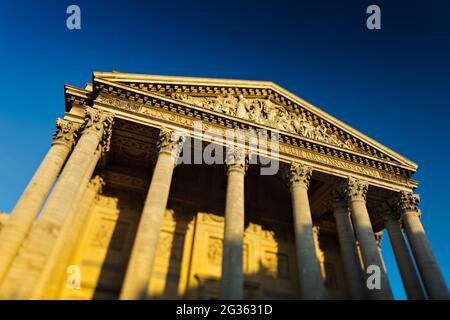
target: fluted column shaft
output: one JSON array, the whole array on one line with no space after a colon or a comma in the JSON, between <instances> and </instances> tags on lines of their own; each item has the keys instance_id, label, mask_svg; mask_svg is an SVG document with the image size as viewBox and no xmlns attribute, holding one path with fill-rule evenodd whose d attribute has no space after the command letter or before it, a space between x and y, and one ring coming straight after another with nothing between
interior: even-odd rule
<instances>
[{"instance_id":1,"label":"fluted column shaft","mask_svg":"<svg viewBox=\"0 0 450 320\"><path fill-rule=\"evenodd\" d=\"M290 185L294 222L294 228L296 243L296 250L298 273L299 278L300 296L301 299L314 300L325 299L325 289L322 275L314 244L313 226L307 190L308 190L309 182L312 172L311 168L297 163L292 163L289 171Z\"/></svg>"},{"instance_id":2,"label":"fluted column shaft","mask_svg":"<svg viewBox=\"0 0 450 320\"><path fill-rule=\"evenodd\" d=\"M403 192L401 196L400 204L401 208L401 218L404 224L405 231L423 282L426 291L429 299L443 299L447 300L450 299L448 288L436 260L420 220L420 211L418 207L419 197L411 193Z\"/></svg>"},{"instance_id":3,"label":"fluted column shaft","mask_svg":"<svg viewBox=\"0 0 450 320\"><path fill-rule=\"evenodd\" d=\"M113 118L112 114L106 113L89 107L86 112L86 118L83 132L63 170L61 175L46 203L39 218L33 227L18 256L14 261L0 288L0 297L11 299L28 299L31 295L48 257L53 249L61 229L69 212L77 198L77 191L85 188L83 177L94 172L87 172L92 169L91 162L101 141L107 147L110 137Z\"/></svg>"},{"instance_id":4,"label":"fluted column shaft","mask_svg":"<svg viewBox=\"0 0 450 320\"><path fill-rule=\"evenodd\" d=\"M367 272L367 268L372 265L377 266L380 270L380 280L381 288L368 290L370 299L392 299L392 294L389 283L378 248L368 212L366 206L366 196L368 185L366 182L357 180L350 178L348 182L348 194L349 204L352 214L353 224L359 243L363 260L365 272Z\"/></svg>"},{"instance_id":5,"label":"fluted column shaft","mask_svg":"<svg viewBox=\"0 0 450 320\"><path fill-rule=\"evenodd\" d=\"M74 123L65 120L57 119L56 124L57 130L53 136L54 140L49 150L21 196L15 206L7 223L0 233L0 284L10 265L17 253L22 243L31 227L57 176L64 164L73 146L77 127Z\"/></svg>"},{"instance_id":6,"label":"fluted column shaft","mask_svg":"<svg viewBox=\"0 0 450 320\"><path fill-rule=\"evenodd\" d=\"M244 224L244 182L246 167L246 163L245 156L240 151L234 150L229 153L229 162L227 168L227 185L225 211L225 219L224 232L221 281L220 295L221 299L234 300L243 299L244 274L243 273L243 246Z\"/></svg>"},{"instance_id":7,"label":"fluted column shaft","mask_svg":"<svg viewBox=\"0 0 450 320\"><path fill-rule=\"evenodd\" d=\"M365 299L365 288L362 273L362 268L356 245L356 241L349 211L345 197L340 192L336 192L333 201L333 211L335 219L344 271L349 294L352 299Z\"/></svg>"},{"instance_id":8,"label":"fluted column shaft","mask_svg":"<svg viewBox=\"0 0 450 320\"><path fill-rule=\"evenodd\" d=\"M398 266L405 290L409 299L414 300L420 300L425 299L425 296L411 256L402 232L401 230L399 221L390 214L385 216L385 227L388 232L390 241L396 260Z\"/></svg>"},{"instance_id":9,"label":"fluted column shaft","mask_svg":"<svg viewBox=\"0 0 450 320\"><path fill-rule=\"evenodd\" d=\"M147 292L152 273L156 252L163 220L164 213L166 209L173 172L184 139L170 130L162 129L160 135L158 143L158 154L151 181L140 220L126 274L120 297L125 300L144 299L148 298Z\"/></svg>"}]
</instances>

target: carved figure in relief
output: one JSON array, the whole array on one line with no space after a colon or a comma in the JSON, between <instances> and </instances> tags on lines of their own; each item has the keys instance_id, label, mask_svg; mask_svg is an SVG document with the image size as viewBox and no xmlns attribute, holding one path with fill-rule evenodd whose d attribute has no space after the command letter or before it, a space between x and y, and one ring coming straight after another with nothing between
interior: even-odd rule
<instances>
[{"instance_id":1,"label":"carved figure in relief","mask_svg":"<svg viewBox=\"0 0 450 320\"><path fill-rule=\"evenodd\" d=\"M248 119L248 105L247 100L242 96L244 95L239 95L236 112L236 116L242 119Z\"/></svg>"},{"instance_id":2,"label":"carved figure in relief","mask_svg":"<svg viewBox=\"0 0 450 320\"><path fill-rule=\"evenodd\" d=\"M345 146L349 149L354 150L355 148L351 139L347 139L345 142Z\"/></svg>"},{"instance_id":3,"label":"carved figure in relief","mask_svg":"<svg viewBox=\"0 0 450 320\"><path fill-rule=\"evenodd\" d=\"M298 111L290 112L279 106L268 99L251 99L245 98L242 94L237 97L231 94L223 95L219 95L216 97L201 97L189 96L183 93L173 93L171 97L189 103L195 106L204 108L220 112L243 119L249 119L255 122L277 128L280 130L298 134L310 139L316 140L352 150L356 150L356 147L351 139L342 141L337 134L332 132L324 123L316 126L308 119L305 114Z\"/></svg>"},{"instance_id":4,"label":"carved figure in relief","mask_svg":"<svg viewBox=\"0 0 450 320\"><path fill-rule=\"evenodd\" d=\"M301 121L301 129L299 133L308 138L313 139L314 139L314 126L308 122L307 121L303 121L302 123Z\"/></svg>"},{"instance_id":5,"label":"carved figure in relief","mask_svg":"<svg viewBox=\"0 0 450 320\"><path fill-rule=\"evenodd\" d=\"M214 265L219 265L221 264L222 256L222 244L220 240L218 239L210 239L208 246L208 254L207 252L209 262Z\"/></svg>"},{"instance_id":6,"label":"carved figure in relief","mask_svg":"<svg viewBox=\"0 0 450 320\"><path fill-rule=\"evenodd\" d=\"M218 98L213 101L212 105L212 109L217 112L220 112L222 108L223 104L224 106L225 97L221 95L219 95Z\"/></svg>"},{"instance_id":7,"label":"carved figure in relief","mask_svg":"<svg viewBox=\"0 0 450 320\"><path fill-rule=\"evenodd\" d=\"M268 100L266 100L262 103L264 103L264 110L268 124L275 125L276 123L277 110L276 109L272 102Z\"/></svg>"},{"instance_id":8,"label":"carved figure in relief","mask_svg":"<svg viewBox=\"0 0 450 320\"><path fill-rule=\"evenodd\" d=\"M260 123L263 123L264 120L262 112L262 105L260 101L258 100L254 100L251 104L249 112L249 116L250 120Z\"/></svg>"},{"instance_id":9,"label":"carved figure in relief","mask_svg":"<svg viewBox=\"0 0 450 320\"><path fill-rule=\"evenodd\" d=\"M334 133L330 135L329 139L329 143L332 144L340 146L342 145L342 143L339 138L338 138L336 134L335 135Z\"/></svg>"},{"instance_id":10,"label":"carved figure in relief","mask_svg":"<svg viewBox=\"0 0 450 320\"><path fill-rule=\"evenodd\" d=\"M320 141L329 142L327 131L327 129L325 125L321 124L322 125L317 126L315 132L315 138Z\"/></svg>"},{"instance_id":11,"label":"carved figure in relief","mask_svg":"<svg viewBox=\"0 0 450 320\"><path fill-rule=\"evenodd\" d=\"M291 123L294 129L294 132L299 133L300 133L302 127L301 124L301 120L297 113L295 114L293 114L291 118Z\"/></svg>"},{"instance_id":12,"label":"carved figure in relief","mask_svg":"<svg viewBox=\"0 0 450 320\"><path fill-rule=\"evenodd\" d=\"M284 130L288 132L295 132L295 130L291 123L291 116L285 111L281 111L278 120L278 127L280 130Z\"/></svg>"},{"instance_id":13,"label":"carved figure in relief","mask_svg":"<svg viewBox=\"0 0 450 320\"><path fill-rule=\"evenodd\" d=\"M230 115L235 115L236 104L237 100L233 95L228 94L224 99L223 103L222 112L223 112Z\"/></svg>"}]
</instances>

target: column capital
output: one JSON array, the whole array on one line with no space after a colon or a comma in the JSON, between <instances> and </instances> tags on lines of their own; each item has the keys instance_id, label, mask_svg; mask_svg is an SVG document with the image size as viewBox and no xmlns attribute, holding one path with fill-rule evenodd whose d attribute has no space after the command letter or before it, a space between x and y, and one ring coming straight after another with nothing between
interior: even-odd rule
<instances>
[{"instance_id":1,"label":"column capital","mask_svg":"<svg viewBox=\"0 0 450 320\"><path fill-rule=\"evenodd\" d=\"M110 147L110 141L111 139L114 114L109 112L104 111L92 108L93 107L86 107L84 118L85 122L82 126L82 130L83 134L90 132L98 135L101 139L100 144L101 152L104 153L108 152Z\"/></svg>"},{"instance_id":2,"label":"column capital","mask_svg":"<svg viewBox=\"0 0 450 320\"><path fill-rule=\"evenodd\" d=\"M160 131L157 143L157 151L160 153L166 152L171 154L174 163L176 166L179 155L180 155L185 138L180 132L170 129L163 127Z\"/></svg>"},{"instance_id":3,"label":"column capital","mask_svg":"<svg viewBox=\"0 0 450 320\"><path fill-rule=\"evenodd\" d=\"M225 160L227 168L227 172L230 172L232 170L238 170L243 172L244 174L248 169L249 161L248 156L245 151L244 148L238 147L227 147L226 152L226 158Z\"/></svg>"},{"instance_id":4,"label":"column capital","mask_svg":"<svg viewBox=\"0 0 450 320\"><path fill-rule=\"evenodd\" d=\"M418 205L420 201L420 197L418 194L414 194L411 192L405 191L401 191L399 194L398 207L402 214L405 213L410 213L418 215L420 218L421 212L419 208Z\"/></svg>"},{"instance_id":5,"label":"column capital","mask_svg":"<svg viewBox=\"0 0 450 320\"><path fill-rule=\"evenodd\" d=\"M337 185L332 191L328 199L329 203L333 209L342 208L347 209L348 212L347 196L345 186L341 185ZM342 212L346 212L347 211L339 210L334 210L334 212L338 213Z\"/></svg>"},{"instance_id":6,"label":"column capital","mask_svg":"<svg viewBox=\"0 0 450 320\"><path fill-rule=\"evenodd\" d=\"M309 187L310 179L312 175L312 167L305 165L301 163L293 162L291 162L289 167L287 168L286 177L289 182L291 187L299 186L303 186L307 189Z\"/></svg>"},{"instance_id":7,"label":"column capital","mask_svg":"<svg viewBox=\"0 0 450 320\"><path fill-rule=\"evenodd\" d=\"M88 184L88 188L90 188L98 193L101 193L104 186L105 186L105 182L103 178L101 176L97 175L95 177L90 180Z\"/></svg>"},{"instance_id":8,"label":"column capital","mask_svg":"<svg viewBox=\"0 0 450 320\"><path fill-rule=\"evenodd\" d=\"M352 201L359 200L366 201L366 199L368 188L368 182L354 178L350 177L346 185L346 191L348 199Z\"/></svg>"},{"instance_id":9,"label":"column capital","mask_svg":"<svg viewBox=\"0 0 450 320\"><path fill-rule=\"evenodd\" d=\"M318 225L313 225L312 228L314 236L314 237L318 238L320 235L320 226Z\"/></svg>"},{"instance_id":10,"label":"column capital","mask_svg":"<svg viewBox=\"0 0 450 320\"><path fill-rule=\"evenodd\" d=\"M394 221L398 223L400 223L400 214L398 206L398 195L396 195L386 200L383 204L383 210L384 212L383 219L385 222L390 221Z\"/></svg>"},{"instance_id":11,"label":"column capital","mask_svg":"<svg viewBox=\"0 0 450 320\"><path fill-rule=\"evenodd\" d=\"M79 126L73 122L68 120L57 118L55 123L56 129L55 133L53 135L53 140L52 144L65 144L68 148L72 148L75 143L75 139L77 138Z\"/></svg>"},{"instance_id":12,"label":"column capital","mask_svg":"<svg viewBox=\"0 0 450 320\"><path fill-rule=\"evenodd\" d=\"M374 235L378 248L381 249L382 242L383 232L384 231L381 231L374 233Z\"/></svg>"}]
</instances>

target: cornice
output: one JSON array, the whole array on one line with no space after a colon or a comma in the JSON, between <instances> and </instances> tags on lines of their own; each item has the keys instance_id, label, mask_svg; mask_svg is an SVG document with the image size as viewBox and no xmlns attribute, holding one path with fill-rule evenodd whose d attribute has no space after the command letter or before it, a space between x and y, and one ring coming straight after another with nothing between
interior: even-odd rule
<instances>
[{"instance_id":1,"label":"cornice","mask_svg":"<svg viewBox=\"0 0 450 320\"><path fill-rule=\"evenodd\" d=\"M73 104L77 104L84 107L87 106L91 106L92 104L92 99L91 92L87 90L70 85L66 84L64 86L65 104L65 108L66 112L69 112L73 105Z\"/></svg>"}]
</instances>

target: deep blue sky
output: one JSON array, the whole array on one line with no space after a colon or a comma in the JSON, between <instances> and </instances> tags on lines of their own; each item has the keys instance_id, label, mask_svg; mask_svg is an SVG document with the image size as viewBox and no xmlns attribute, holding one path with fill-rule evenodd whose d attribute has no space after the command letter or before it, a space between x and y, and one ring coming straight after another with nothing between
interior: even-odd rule
<instances>
[{"instance_id":1,"label":"deep blue sky","mask_svg":"<svg viewBox=\"0 0 450 320\"><path fill-rule=\"evenodd\" d=\"M450 254L448 247L450 173L448 167L450 156L449 145L450 87L450 6L448 1L291 1L287 2L249 1L166 1L153 2L135 1L61 1L0 1L0 38L2 42L0 53L0 91L2 100L0 108L0 209L9 212L48 149L54 129L54 119L64 113L63 84L67 83L82 86L91 79L92 72L118 70L123 72L262 80L273 81L419 164L419 170L415 177L420 181L422 220L446 279L450 282ZM405 297L386 235L383 245L384 257L396 297ZM66 27L66 7L71 4L80 5L82 14L82 30L70 32ZM371 4L379 4L382 14L382 30L370 31L366 28L366 7Z\"/></svg>"}]
</instances>

